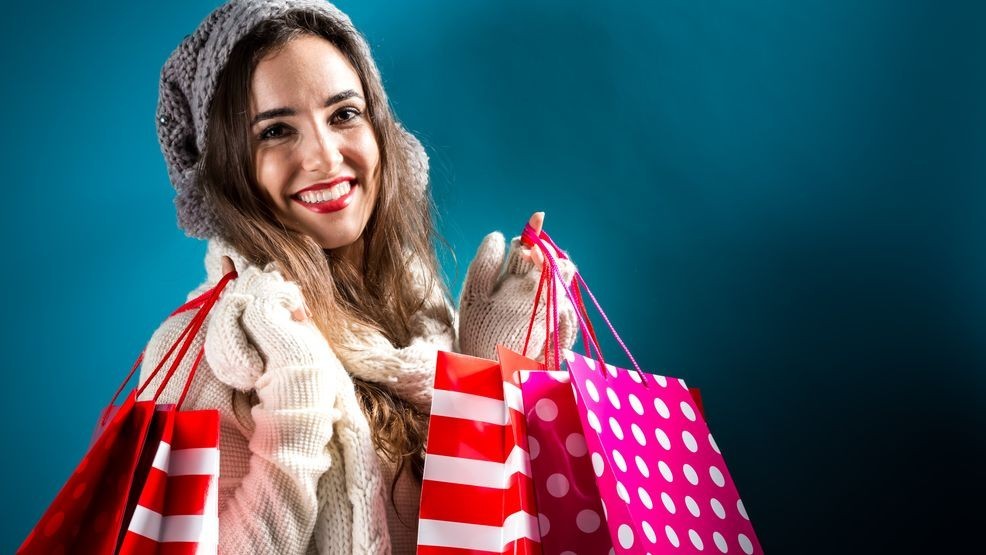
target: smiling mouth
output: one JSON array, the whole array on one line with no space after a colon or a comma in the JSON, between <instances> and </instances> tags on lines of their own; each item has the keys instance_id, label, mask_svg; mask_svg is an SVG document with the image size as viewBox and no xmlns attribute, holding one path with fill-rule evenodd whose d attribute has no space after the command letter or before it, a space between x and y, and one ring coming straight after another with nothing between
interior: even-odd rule
<instances>
[{"instance_id":1,"label":"smiling mouth","mask_svg":"<svg viewBox=\"0 0 986 555\"><path fill-rule=\"evenodd\" d=\"M310 190L295 194L292 198L308 204L315 204L322 203L338 199L350 193L353 186L356 186L356 180L341 182L331 187L315 190Z\"/></svg>"},{"instance_id":2,"label":"smiling mouth","mask_svg":"<svg viewBox=\"0 0 986 555\"><path fill-rule=\"evenodd\" d=\"M349 181L344 181L327 188L306 191L292 195L291 199L307 209L320 213L333 212L346 208L352 201L352 193L359 184L356 179Z\"/></svg>"}]
</instances>

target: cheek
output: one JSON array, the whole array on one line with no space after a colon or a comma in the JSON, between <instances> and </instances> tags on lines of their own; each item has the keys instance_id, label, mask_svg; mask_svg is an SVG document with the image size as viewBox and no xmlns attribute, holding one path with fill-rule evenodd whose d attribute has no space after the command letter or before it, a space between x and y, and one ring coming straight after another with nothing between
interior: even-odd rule
<instances>
[{"instance_id":1,"label":"cheek","mask_svg":"<svg viewBox=\"0 0 986 555\"><path fill-rule=\"evenodd\" d=\"M365 170L372 175L376 174L378 170L380 156L379 149L375 136L371 130L368 130L362 134L357 144L358 154Z\"/></svg>"},{"instance_id":2,"label":"cheek","mask_svg":"<svg viewBox=\"0 0 986 555\"><path fill-rule=\"evenodd\" d=\"M365 175L371 176L372 180L372 187L371 194L375 199L380 183L380 154L378 144L372 130L368 130L362 137L358 145L358 152L361 168Z\"/></svg>"},{"instance_id":3,"label":"cheek","mask_svg":"<svg viewBox=\"0 0 986 555\"><path fill-rule=\"evenodd\" d=\"M275 152L267 151L260 151L255 156L255 171L257 178L259 184L274 201L278 207L284 205L281 193L284 189L286 181L286 169L287 165L283 157L278 156Z\"/></svg>"}]
</instances>

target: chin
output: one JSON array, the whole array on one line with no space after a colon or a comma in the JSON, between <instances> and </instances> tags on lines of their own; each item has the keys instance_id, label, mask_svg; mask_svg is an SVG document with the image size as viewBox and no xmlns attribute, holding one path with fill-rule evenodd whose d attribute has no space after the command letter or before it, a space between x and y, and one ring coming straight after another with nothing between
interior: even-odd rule
<instances>
[{"instance_id":1,"label":"chin","mask_svg":"<svg viewBox=\"0 0 986 555\"><path fill-rule=\"evenodd\" d=\"M350 240L316 240L323 250L334 250L350 246L356 242L357 237Z\"/></svg>"},{"instance_id":2,"label":"chin","mask_svg":"<svg viewBox=\"0 0 986 555\"><path fill-rule=\"evenodd\" d=\"M327 233L323 233L313 234L313 237L322 248L328 250L334 250L350 246L360 239L362 232L362 227L353 226L348 229L337 229Z\"/></svg>"}]
</instances>

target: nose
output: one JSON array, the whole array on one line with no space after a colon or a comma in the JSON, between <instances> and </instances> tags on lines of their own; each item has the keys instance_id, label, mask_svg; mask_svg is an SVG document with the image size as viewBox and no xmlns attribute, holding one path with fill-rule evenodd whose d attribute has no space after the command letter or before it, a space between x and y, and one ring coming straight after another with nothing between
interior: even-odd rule
<instances>
[{"instance_id":1,"label":"nose","mask_svg":"<svg viewBox=\"0 0 986 555\"><path fill-rule=\"evenodd\" d=\"M338 137L334 136L332 132L317 125L315 130L303 139L302 152L302 166L305 171L312 172L319 172L329 175L337 174L343 161L343 155L341 151Z\"/></svg>"}]
</instances>

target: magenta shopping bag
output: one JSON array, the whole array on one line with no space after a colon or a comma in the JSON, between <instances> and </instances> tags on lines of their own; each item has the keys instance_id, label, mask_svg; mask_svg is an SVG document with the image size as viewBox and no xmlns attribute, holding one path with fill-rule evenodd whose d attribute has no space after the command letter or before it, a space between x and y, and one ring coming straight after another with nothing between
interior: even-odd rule
<instances>
[{"instance_id":1,"label":"magenta shopping bag","mask_svg":"<svg viewBox=\"0 0 986 555\"><path fill-rule=\"evenodd\" d=\"M608 538L614 553L763 553L747 513L721 453L703 417L697 391L690 391L684 380L643 373L580 276L577 272L572 287L562 283L565 294L574 303L586 346L595 350L595 358L564 351L565 372L521 372L520 378L531 456L531 465L545 553L608 551L603 543ZM579 290L581 284L633 364L634 370L626 370L604 363ZM537 235L528 227L523 238L547 254L543 271L551 282L560 281L552 252L565 256L544 233ZM548 287L548 303L556 308L550 314L557 330L557 301ZM552 538L551 528L566 531ZM554 360L559 361L557 339ZM600 529L605 529L607 538L601 538ZM550 360L546 342L546 359Z\"/></svg>"},{"instance_id":2,"label":"magenta shopping bag","mask_svg":"<svg viewBox=\"0 0 986 555\"><path fill-rule=\"evenodd\" d=\"M763 554L745 508L719 449L684 380L620 369L571 352L565 352L565 358L576 394L578 408L593 469L607 513L607 523L617 553L690 553L709 552Z\"/></svg>"},{"instance_id":3,"label":"magenta shopping bag","mask_svg":"<svg viewBox=\"0 0 986 555\"><path fill-rule=\"evenodd\" d=\"M531 477L535 488L544 553L608 553L611 548L617 553L689 553L710 552L755 554L762 552L747 513L717 445L697 407L697 402L682 380L622 370L570 352L564 352L568 371L519 371L531 460Z\"/></svg>"}]
</instances>

